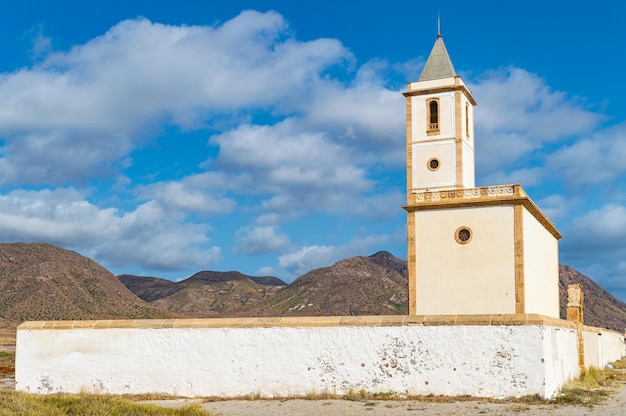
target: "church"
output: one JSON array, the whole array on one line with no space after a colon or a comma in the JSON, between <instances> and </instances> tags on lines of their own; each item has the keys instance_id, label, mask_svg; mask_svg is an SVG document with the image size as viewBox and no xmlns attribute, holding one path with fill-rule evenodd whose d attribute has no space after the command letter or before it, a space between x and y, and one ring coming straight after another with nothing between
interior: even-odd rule
<instances>
[{"instance_id":1,"label":"church","mask_svg":"<svg viewBox=\"0 0 626 416\"><path fill-rule=\"evenodd\" d=\"M397 393L404 396L434 395L506 398L537 394L546 398L554 397L563 385L591 366L601 367L624 356L624 335L612 331L583 325L583 296L572 287L567 309L568 320L559 319L558 256L559 232L518 184L475 187L475 146L474 127L475 99L454 68L442 38L439 34L419 80L409 83L406 93L406 149L407 195L409 315L384 316L346 316L25 322L17 328L15 387L20 391L41 394L72 393L123 394L158 394L193 397L292 397L325 394L345 395L355 391Z\"/></svg>"},{"instance_id":2,"label":"church","mask_svg":"<svg viewBox=\"0 0 626 416\"><path fill-rule=\"evenodd\" d=\"M475 187L475 143L474 128L474 109L476 102L468 88L456 73L440 33L418 81L409 83L406 93L406 163L408 234L409 314L426 315L489 314L537 314L559 318L558 240L561 236L554 226L518 184Z\"/></svg>"}]
</instances>

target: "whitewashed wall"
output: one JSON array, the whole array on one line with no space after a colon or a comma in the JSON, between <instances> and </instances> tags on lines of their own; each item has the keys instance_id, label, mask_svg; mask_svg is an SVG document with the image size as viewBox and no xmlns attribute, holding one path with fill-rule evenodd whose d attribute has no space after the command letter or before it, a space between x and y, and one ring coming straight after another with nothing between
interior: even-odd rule
<instances>
[{"instance_id":1,"label":"whitewashed wall","mask_svg":"<svg viewBox=\"0 0 626 416\"><path fill-rule=\"evenodd\" d=\"M450 325L432 326L397 324L391 326L349 325L322 326L329 320L310 318L287 325L272 327L272 320L264 320L265 327L249 327L244 320L235 320L240 327L219 326L215 320L191 320L189 326L177 321L168 328L150 327L148 323L118 325L111 320L104 329L81 321L79 329L72 323L25 323L17 329L16 380L18 390L43 394L91 392L117 394L159 393L186 396L216 396L231 397L249 394L276 397L326 392L345 394L351 389L373 392L406 392L413 395L469 395L483 397L506 397L536 394L551 396L569 379L578 375L576 330L569 328L544 325ZM69 328L75 329L44 329L54 327ZM118 326L144 326L136 328ZM307 323L298 327L297 322Z\"/></svg>"},{"instance_id":2,"label":"whitewashed wall","mask_svg":"<svg viewBox=\"0 0 626 416\"><path fill-rule=\"evenodd\" d=\"M568 381L578 377L580 369L578 365L578 338L577 329L551 326L543 326L543 337L545 357L544 377L545 385L545 390L550 393L543 396L548 398L555 393Z\"/></svg>"},{"instance_id":3,"label":"whitewashed wall","mask_svg":"<svg viewBox=\"0 0 626 416\"><path fill-rule=\"evenodd\" d=\"M584 341L584 351L585 367L590 367L603 368L606 364L620 359L624 353L624 338L623 334L616 332L599 328L588 327L584 327L583 333Z\"/></svg>"}]
</instances>

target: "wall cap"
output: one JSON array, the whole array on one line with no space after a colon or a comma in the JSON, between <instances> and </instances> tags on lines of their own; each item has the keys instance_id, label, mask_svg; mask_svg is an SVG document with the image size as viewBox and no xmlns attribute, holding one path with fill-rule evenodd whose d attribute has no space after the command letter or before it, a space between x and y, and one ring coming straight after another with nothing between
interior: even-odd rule
<instances>
[{"instance_id":1,"label":"wall cap","mask_svg":"<svg viewBox=\"0 0 626 416\"><path fill-rule=\"evenodd\" d=\"M35 330L107 329L133 328L138 329L195 328L258 328L281 327L305 328L314 327L356 327L413 326L507 326L534 325L549 326L575 329L577 325L568 321L536 314L485 314L483 315L389 315L367 316L325 316L303 317L263 317L241 318L210 318L164 319L112 320L68 321L31 321L25 322L18 326L18 331ZM605 329L585 327L585 330L598 331L610 331Z\"/></svg>"}]
</instances>

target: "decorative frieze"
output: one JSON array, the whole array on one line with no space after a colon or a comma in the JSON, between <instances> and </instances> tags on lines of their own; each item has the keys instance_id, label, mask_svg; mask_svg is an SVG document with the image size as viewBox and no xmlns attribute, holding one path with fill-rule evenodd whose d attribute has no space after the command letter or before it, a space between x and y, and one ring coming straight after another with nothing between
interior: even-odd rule
<instances>
[{"instance_id":1,"label":"decorative frieze","mask_svg":"<svg viewBox=\"0 0 626 416\"><path fill-rule=\"evenodd\" d=\"M444 202L442 201L464 200L462 201L503 197L509 198L513 196L526 196L519 185L504 185L502 186L494 186L486 187L436 191L420 192L414 192L415 198L415 203Z\"/></svg>"}]
</instances>

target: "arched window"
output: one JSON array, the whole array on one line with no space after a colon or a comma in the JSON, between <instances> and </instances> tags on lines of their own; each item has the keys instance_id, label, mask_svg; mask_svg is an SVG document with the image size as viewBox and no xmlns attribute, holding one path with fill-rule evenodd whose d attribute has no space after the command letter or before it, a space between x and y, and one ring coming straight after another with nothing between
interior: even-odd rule
<instances>
[{"instance_id":1,"label":"arched window","mask_svg":"<svg viewBox=\"0 0 626 416\"><path fill-rule=\"evenodd\" d=\"M428 101L427 108L428 106L428 134L439 134L439 102L436 98L432 100Z\"/></svg>"}]
</instances>

